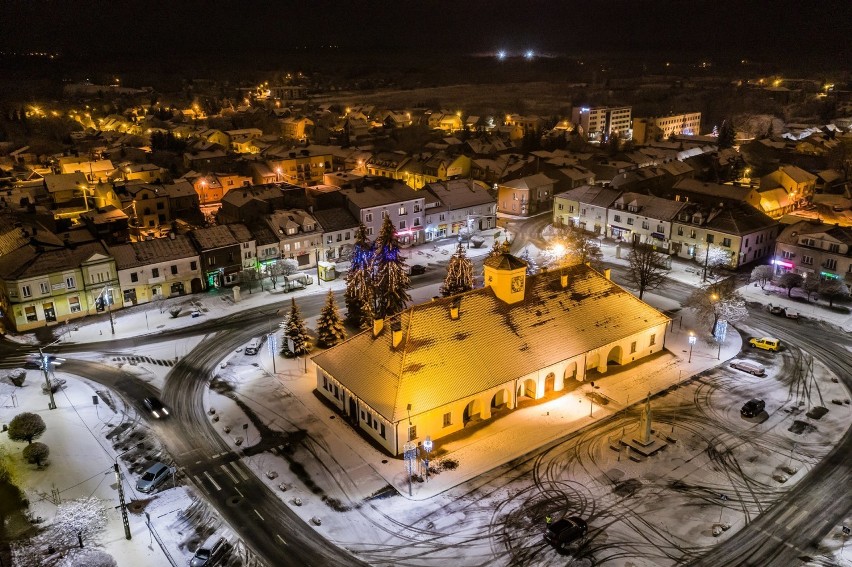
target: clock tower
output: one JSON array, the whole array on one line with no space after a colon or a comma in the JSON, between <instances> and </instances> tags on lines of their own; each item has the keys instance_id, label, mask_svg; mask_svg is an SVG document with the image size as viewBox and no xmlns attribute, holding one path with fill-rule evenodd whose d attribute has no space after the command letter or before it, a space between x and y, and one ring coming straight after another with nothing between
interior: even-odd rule
<instances>
[{"instance_id":1,"label":"clock tower","mask_svg":"<svg viewBox=\"0 0 852 567\"><path fill-rule=\"evenodd\" d=\"M484 286L492 288L496 296L507 304L516 303L524 299L527 263L505 251L500 255L487 258L484 263Z\"/></svg>"}]
</instances>

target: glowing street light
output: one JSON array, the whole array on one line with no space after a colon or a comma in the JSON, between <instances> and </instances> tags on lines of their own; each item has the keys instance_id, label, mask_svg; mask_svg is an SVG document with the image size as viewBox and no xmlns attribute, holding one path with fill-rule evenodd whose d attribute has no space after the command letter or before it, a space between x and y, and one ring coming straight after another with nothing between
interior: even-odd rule
<instances>
[{"instance_id":1,"label":"glowing street light","mask_svg":"<svg viewBox=\"0 0 852 567\"><path fill-rule=\"evenodd\" d=\"M501 50L497 52L497 59L503 61L501 60L505 60L506 56L506 52L503 50Z\"/></svg>"},{"instance_id":2,"label":"glowing street light","mask_svg":"<svg viewBox=\"0 0 852 567\"><path fill-rule=\"evenodd\" d=\"M422 445L425 453L424 463L426 472L425 477L427 483L429 479L429 460L431 451L433 447L433 443L430 436L427 436L424 440Z\"/></svg>"},{"instance_id":3,"label":"glowing street light","mask_svg":"<svg viewBox=\"0 0 852 567\"><path fill-rule=\"evenodd\" d=\"M697 338L692 330L689 333L689 338L688 340L690 349L689 350L689 356L688 363L691 363L691 359L692 355L693 347L697 340Z\"/></svg>"},{"instance_id":4,"label":"glowing street light","mask_svg":"<svg viewBox=\"0 0 852 567\"><path fill-rule=\"evenodd\" d=\"M534 51L532 50L527 50L524 55L525 59L530 60L534 58Z\"/></svg>"}]
</instances>

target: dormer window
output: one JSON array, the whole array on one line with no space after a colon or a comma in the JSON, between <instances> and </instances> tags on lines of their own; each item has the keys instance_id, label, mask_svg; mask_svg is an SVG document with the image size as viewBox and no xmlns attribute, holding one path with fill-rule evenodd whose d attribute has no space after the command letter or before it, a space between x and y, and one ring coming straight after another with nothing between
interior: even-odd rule
<instances>
[{"instance_id":1,"label":"dormer window","mask_svg":"<svg viewBox=\"0 0 852 567\"><path fill-rule=\"evenodd\" d=\"M294 227L295 228L291 228L287 229L287 234L290 235L294 235L297 233L297 229Z\"/></svg>"}]
</instances>

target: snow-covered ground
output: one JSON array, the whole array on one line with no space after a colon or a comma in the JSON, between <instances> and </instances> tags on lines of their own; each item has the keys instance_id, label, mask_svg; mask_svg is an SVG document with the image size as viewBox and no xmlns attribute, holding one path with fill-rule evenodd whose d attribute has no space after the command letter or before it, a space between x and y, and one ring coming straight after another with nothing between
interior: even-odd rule
<instances>
[{"instance_id":1,"label":"snow-covered ground","mask_svg":"<svg viewBox=\"0 0 852 567\"><path fill-rule=\"evenodd\" d=\"M785 356L752 355L767 366L768 376L760 379L717 364L739 354L742 339L732 331L722 349L698 342L688 360L687 331L695 326L687 312L665 336L669 352L639 366L622 368L572 392L517 411L436 447L427 483L424 475L409 486L402 462L371 447L314 394L315 376L313 365L277 357L274 372L267 348L254 357L236 351L226 356L203 403L220 417L215 427L237 453L259 441L260 433L245 413L250 411L271 431L306 430L306 440L288 451L244 457L249 467L305 520L322 519L318 531L374 565L503 564L550 565L559 557L541 542L543 516L577 513L590 519L590 538L573 565L589 559L608 565L668 565L697 554L733 533L802 476L851 424L845 407L832 407L813 430L787 431L810 407L810 400L788 398L789 384L781 368ZM72 377L57 398L59 409L48 411L37 371L31 371L26 385L12 401L10 384L0 382L0 403L4 422L20 411L38 411L49 424L43 440L51 447L51 466L26 475L34 513L48 519L55 506L47 497L55 484L63 500L91 494L108 502L109 522L99 544L124 565L164 565L167 560L141 515L130 515L133 540L125 541L111 468L116 451L105 435L125 416L125 408L90 404L95 386ZM200 538L199 529L218 529L217 521L186 486L161 490L145 508L167 552L182 565ZM190 297L203 314L198 318L189 317L190 305L176 320L159 308L118 310L114 314L117 339L181 327L236 312L231 296L225 291ZM200 336L165 344L144 344L130 352L95 354L91 357L118 366L161 389L170 366L161 363L179 358L204 338ZM627 451L613 449L637 430L639 405L649 392L670 392L652 401L657 438L670 438L665 451L636 463ZM292 294L243 290L239 308L344 288L342 277ZM109 321L104 318L63 329L66 340L83 343L111 335ZM450 258L456 243L446 241L406 251L410 264L426 265ZM744 400L759 393L767 400L767 416L744 423L738 411ZM843 326L850 323L848 315L793 300L799 312ZM825 395L844 399L850 396L817 364L811 378ZM745 286L741 291L749 301L783 303L786 292ZM692 264L677 262L670 276L691 285L700 285L701 271ZM839 565L851 564L841 557L846 536L829 533L823 546ZM645 301L669 312L681 306L656 294L646 293ZM415 302L430 300L440 283L414 290ZM603 242L606 259L617 263L614 243ZM467 250L471 257L489 253L493 237L480 248ZM725 524L732 527L715 537L712 528ZM22 448L2 436L0 443L15 450ZM130 500L135 479L127 478L125 486ZM294 476L292 463L303 465L304 473ZM587 425L606 422L601 428L583 430ZM721 504L714 499L722 492L729 495Z\"/></svg>"}]
</instances>

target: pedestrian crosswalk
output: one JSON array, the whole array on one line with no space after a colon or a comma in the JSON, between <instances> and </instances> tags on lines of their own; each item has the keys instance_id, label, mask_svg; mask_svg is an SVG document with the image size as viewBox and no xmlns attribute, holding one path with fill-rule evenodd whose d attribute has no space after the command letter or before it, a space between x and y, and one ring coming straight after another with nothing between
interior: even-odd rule
<instances>
[{"instance_id":1,"label":"pedestrian crosswalk","mask_svg":"<svg viewBox=\"0 0 852 567\"><path fill-rule=\"evenodd\" d=\"M111 359L116 362L128 362L132 364L145 363L153 364L163 366L172 367L176 363L176 359L155 359L145 356L116 356Z\"/></svg>"},{"instance_id":2,"label":"pedestrian crosswalk","mask_svg":"<svg viewBox=\"0 0 852 567\"><path fill-rule=\"evenodd\" d=\"M234 485L238 484L249 479L249 477L238 464L237 460L221 464L216 468L229 478ZM213 478L209 471L205 470L199 475L192 476L194 482L198 485L210 488L211 487L217 492L222 490L222 486Z\"/></svg>"}]
</instances>

